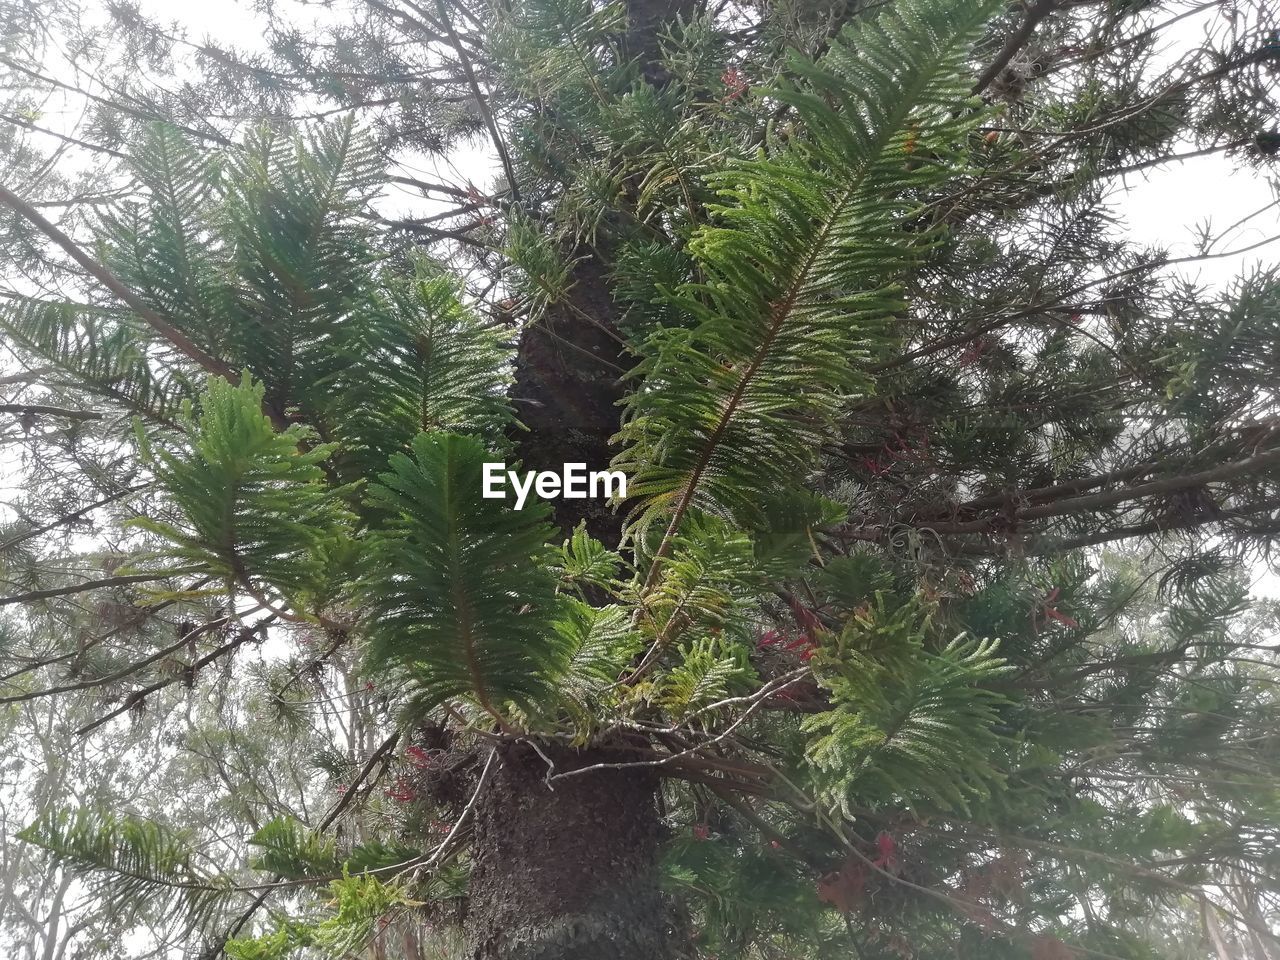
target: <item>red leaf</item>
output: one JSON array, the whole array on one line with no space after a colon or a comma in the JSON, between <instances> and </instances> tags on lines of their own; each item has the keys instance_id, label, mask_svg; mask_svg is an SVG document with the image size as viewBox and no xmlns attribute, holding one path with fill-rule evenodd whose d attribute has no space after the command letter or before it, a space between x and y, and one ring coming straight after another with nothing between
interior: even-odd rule
<instances>
[{"instance_id":1,"label":"red leaf","mask_svg":"<svg viewBox=\"0 0 1280 960\"><path fill-rule=\"evenodd\" d=\"M890 470L892 465L884 463L877 457L862 456L860 459L861 466L869 473L873 476L877 477L886 473Z\"/></svg>"},{"instance_id":2,"label":"red leaf","mask_svg":"<svg viewBox=\"0 0 1280 960\"><path fill-rule=\"evenodd\" d=\"M1058 599L1061 593L1060 588L1055 587L1046 594L1041 604L1041 611L1047 621L1051 619L1071 628L1079 628L1079 624L1075 619L1058 611L1053 605Z\"/></svg>"},{"instance_id":3,"label":"red leaf","mask_svg":"<svg viewBox=\"0 0 1280 960\"><path fill-rule=\"evenodd\" d=\"M882 869L889 870L896 869L898 862L895 855L896 849L896 840L890 833L883 831L878 834L876 841L878 854L874 861L874 865Z\"/></svg>"},{"instance_id":4,"label":"red leaf","mask_svg":"<svg viewBox=\"0 0 1280 960\"><path fill-rule=\"evenodd\" d=\"M794 618L807 637L812 640L817 630L821 629L821 623L815 614L796 600L792 599L789 605Z\"/></svg>"},{"instance_id":5,"label":"red leaf","mask_svg":"<svg viewBox=\"0 0 1280 960\"><path fill-rule=\"evenodd\" d=\"M413 765L422 769L430 768L438 766L442 758L442 754L439 750L433 753L415 745L405 749L405 758Z\"/></svg>"},{"instance_id":6,"label":"red leaf","mask_svg":"<svg viewBox=\"0 0 1280 960\"><path fill-rule=\"evenodd\" d=\"M1073 618L1063 614L1054 608L1046 606L1044 610L1045 615L1069 627L1077 628L1081 625Z\"/></svg>"},{"instance_id":7,"label":"red leaf","mask_svg":"<svg viewBox=\"0 0 1280 960\"><path fill-rule=\"evenodd\" d=\"M800 637L786 644L784 648L790 652L796 653L802 661L808 661L812 657L815 650L815 646L813 640L807 637Z\"/></svg>"}]
</instances>

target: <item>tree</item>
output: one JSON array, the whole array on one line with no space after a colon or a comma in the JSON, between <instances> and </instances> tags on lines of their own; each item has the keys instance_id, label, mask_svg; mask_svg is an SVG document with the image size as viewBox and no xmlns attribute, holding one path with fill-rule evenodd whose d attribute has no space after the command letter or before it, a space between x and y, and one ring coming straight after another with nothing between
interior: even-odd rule
<instances>
[{"instance_id":1,"label":"tree","mask_svg":"<svg viewBox=\"0 0 1280 960\"><path fill-rule=\"evenodd\" d=\"M195 46L206 83L161 94L125 71L120 53L146 53L157 77L192 44L125 5L95 26L56 6L54 19L93 65L73 83L48 73L39 20L17 2L0 60L13 72L9 130L45 126L36 98L54 88L90 101L93 120L61 141L105 159L88 172L15 136L4 155L12 283L0 319L14 362L7 437L24 490L1 541L7 606L4 689L14 744L104 745L118 765L104 783L86 761L10 791L26 826L5 871L32 887L56 863L55 910L6 922L44 937L44 955L122 956L139 937L160 955L538 958L811 957L1269 957L1276 952L1276 611L1248 595L1280 522L1277 273L1262 266L1216 292L1182 280L1165 252L1137 248L1112 229L1111 183L1186 155L1224 152L1265 172L1274 163L1275 15L1230 18L1172 67L1143 71L1186 10L1151 4L907 0L832 8L526 0L497 6L364 2L329 35L276 28L264 55ZM485 463L539 470L612 463L629 478L626 498L503 502L482 496ZM493 192L386 171L473 134L489 138L502 174ZM458 202L430 214L389 213L387 182ZM1208 229L1196 258L1219 255Z\"/></svg>"}]
</instances>

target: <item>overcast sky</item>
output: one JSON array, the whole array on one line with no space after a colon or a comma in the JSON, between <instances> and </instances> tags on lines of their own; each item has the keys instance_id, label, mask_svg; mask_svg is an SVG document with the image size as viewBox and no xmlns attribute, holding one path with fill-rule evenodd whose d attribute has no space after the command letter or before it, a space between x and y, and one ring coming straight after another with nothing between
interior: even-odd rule
<instances>
[{"instance_id":1,"label":"overcast sky","mask_svg":"<svg viewBox=\"0 0 1280 960\"><path fill-rule=\"evenodd\" d=\"M1131 237L1142 243L1169 245L1172 256L1191 253L1192 227L1207 220L1220 229L1242 219L1275 199L1274 187L1249 169L1238 170L1234 159L1215 154L1131 177L1117 187L1116 207ZM263 38L260 15L254 13L252 4L235 0L204 0L174 4L171 0L142 0L141 7L149 15L183 25L190 40L198 42L208 38L250 50L262 48ZM474 149L456 152L431 172L455 184L469 180L482 188L492 180L498 166L486 144L477 143ZM1183 273L1215 285L1226 282L1250 264L1276 261L1279 244L1242 257L1225 258L1187 267ZM1280 233L1280 207L1272 207L1266 214L1257 216L1223 239L1217 250L1236 249ZM1164 45L1169 59L1199 40L1218 12L1211 9L1201 16L1185 18L1166 31ZM311 17L321 24L335 15L331 10L284 0L278 6L295 12L302 22ZM1160 17L1166 18L1183 8L1172 7Z\"/></svg>"},{"instance_id":2,"label":"overcast sky","mask_svg":"<svg viewBox=\"0 0 1280 960\"><path fill-rule=\"evenodd\" d=\"M1114 210L1121 219L1121 230L1138 243L1166 246L1173 257L1192 253L1196 227L1210 224L1215 232L1241 221L1245 221L1222 237L1214 251L1238 250L1280 234L1280 213L1275 186L1232 157L1215 154L1133 174L1114 185ZM263 19L250 0L139 0L142 11L151 17L176 24L192 43L208 40L248 51L261 50L264 45ZM487 142L476 142L471 148L458 150L443 159L411 159L405 166L420 174L465 187L469 181L484 190L493 180L499 168ZM1280 242L1247 253L1178 267L1179 272L1203 283L1219 287L1255 265L1280 261ZM1205 29L1221 23L1214 8L1180 21L1164 33L1162 60L1169 62L1202 39ZM313 20L320 27L332 22L342 12L314 3L278 0L276 5L301 27ZM54 95L45 105L42 122L55 126L60 121L70 127L81 115L81 103L71 94ZM393 186L381 203L386 213L422 213L424 201L412 190ZM1159 17L1165 20L1193 4L1168 7ZM0 463L0 477L8 473Z\"/></svg>"},{"instance_id":3,"label":"overcast sky","mask_svg":"<svg viewBox=\"0 0 1280 960\"><path fill-rule=\"evenodd\" d=\"M1237 160L1217 154L1138 173L1115 185L1115 207L1129 236L1142 243L1169 245L1171 256L1190 254L1194 225L1210 222L1219 230L1250 215L1275 199L1274 187L1250 169L1237 169ZM176 24L191 42L200 43L206 40L251 51L264 49L264 19L251 0L139 0L142 11L153 18ZM420 172L464 187L468 180L482 189L492 181L499 167L487 143L478 142L441 160L422 158ZM1182 272L1210 284L1223 284L1248 265L1280 259L1279 244L1239 257L1231 257L1193 265ZM1217 10L1211 9L1180 21L1162 33L1166 61L1200 41L1206 28L1221 23ZM1274 206L1226 236L1216 250L1237 249L1280 233L1280 207ZM331 23L341 12L318 4L278 0L276 6L299 25ZM62 109L68 122L80 116L80 104L68 94L60 105L58 96L45 105L49 120ZM387 205L400 208L422 202L420 197L406 188L393 190L387 197ZM1162 21L1193 4L1173 5L1159 15Z\"/></svg>"}]
</instances>

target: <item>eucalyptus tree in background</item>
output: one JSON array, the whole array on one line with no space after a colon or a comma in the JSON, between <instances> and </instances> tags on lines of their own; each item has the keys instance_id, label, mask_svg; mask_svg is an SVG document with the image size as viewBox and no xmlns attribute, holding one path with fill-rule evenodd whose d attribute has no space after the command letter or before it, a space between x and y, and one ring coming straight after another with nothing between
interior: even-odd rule
<instances>
[{"instance_id":1,"label":"eucalyptus tree in background","mask_svg":"<svg viewBox=\"0 0 1280 960\"><path fill-rule=\"evenodd\" d=\"M1220 292L1198 289L1113 229L1112 185L1185 156L1224 152L1265 174L1276 152L1277 24L1250 6L918 0L822 7L524 1L496 6L364 1L327 28L291 29L286 7L266 10L265 49L252 54L190 41L126 5L96 15L10 2L3 41L5 251L3 436L22 487L1 540L8 742L77 745L78 764L5 769L6 886L2 924L53 957L175 956L657 960L679 957L1274 957L1277 943L1275 612L1248 592L1280 526L1279 283L1260 267ZM485 462L558 472L567 461L626 471L627 498L526 504L483 498ZM433 182L412 171L471 137L491 142L499 184ZM1157 46L1193 13L1214 26L1203 46L1158 71ZM400 215L391 187L449 203ZM85 121L68 127L48 105L81 98ZM1194 260L1223 252L1208 231ZM17 888L39 901L21 916Z\"/></svg>"}]
</instances>

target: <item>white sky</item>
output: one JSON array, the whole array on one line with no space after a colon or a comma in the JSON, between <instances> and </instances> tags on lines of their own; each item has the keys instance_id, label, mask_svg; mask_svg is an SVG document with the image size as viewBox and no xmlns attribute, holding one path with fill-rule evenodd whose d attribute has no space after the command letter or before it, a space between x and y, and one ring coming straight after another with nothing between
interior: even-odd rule
<instances>
[{"instance_id":1,"label":"white sky","mask_svg":"<svg viewBox=\"0 0 1280 960\"><path fill-rule=\"evenodd\" d=\"M1218 154L1134 174L1115 184L1114 209L1121 219L1123 232L1140 243L1167 247L1173 257L1193 253L1194 228L1208 223L1217 231L1249 216L1277 199L1275 186L1231 158ZM252 52L264 49L264 19L250 0L139 0L143 14L171 23L194 44L208 40ZM428 178L463 186L470 181L484 191L499 170L488 144L478 142L472 148L454 151L448 158L414 157L405 168ZM1208 285L1221 286L1254 264L1280 260L1280 242L1246 254L1180 266L1181 273ZM1274 205L1225 235L1214 250L1236 250L1280 233L1280 205ZM1220 24L1213 9L1178 22L1166 32L1162 62L1172 62L1187 47L1201 41L1207 25ZM277 5L298 24L331 25L341 12L307 0L277 0ZM410 188L392 187L380 204L385 213L422 213L425 201ZM54 96L46 105L46 123L73 123L81 113L78 97ZM12 464L4 464L5 451L0 451L0 477L13 476ZM90 11L107 0L89 0ZM1184 8L1176 7L1161 15L1164 19Z\"/></svg>"},{"instance_id":2,"label":"white sky","mask_svg":"<svg viewBox=\"0 0 1280 960\"><path fill-rule=\"evenodd\" d=\"M1216 154L1163 168L1147 177L1135 175L1128 178L1128 194L1117 203L1134 239L1155 244L1190 240L1190 225L1207 219L1222 227L1244 217L1275 197L1270 186L1250 170L1238 170L1234 161ZM252 50L263 49L263 31L250 3L239 0L142 0L141 7L149 15L180 24L194 43L207 38ZM479 186L492 179L498 167L484 145L472 150L460 151L448 159L454 173L449 179L470 178ZM1185 44L1200 40L1210 11L1203 17L1192 17L1173 25L1166 34L1170 57ZM1228 249L1272 235L1280 225L1280 213L1273 211L1270 217L1259 218L1229 238ZM1238 273L1243 260L1224 259L1196 267L1205 282L1221 283ZM320 23L333 19L311 4L308 11ZM1172 254L1187 253L1191 249L1186 243L1175 243ZM1271 251L1263 250L1253 260L1266 258ZM298 10L305 9L294 2L289 5ZM449 176L445 167L440 174Z\"/></svg>"},{"instance_id":3,"label":"white sky","mask_svg":"<svg viewBox=\"0 0 1280 960\"><path fill-rule=\"evenodd\" d=\"M1118 189L1116 206L1132 238L1144 243L1169 245L1173 257L1191 252L1192 226L1209 221L1219 229L1243 218L1277 197L1274 188L1250 169L1239 169L1234 159L1217 155L1195 159L1130 176ZM194 44L209 40L251 51L264 50L263 18L251 0L139 0L144 14L175 24ZM499 170L488 144L477 143L474 148L454 151L448 158L439 161L423 157L414 165L419 173L460 185L469 180L484 190ZM1242 257L1207 261L1182 272L1217 286L1237 275L1245 265L1280 257L1279 245ZM1207 24L1214 23L1217 11L1210 9L1205 14L1180 21L1165 32L1165 62L1171 62L1182 49L1201 40ZM1225 239L1218 249L1234 249L1280 232L1279 207L1253 219ZM280 0L278 5L299 23L332 24L338 13L319 4ZM391 205L421 203L421 198L407 188L388 195Z\"/></svg>"}]
</instances>

